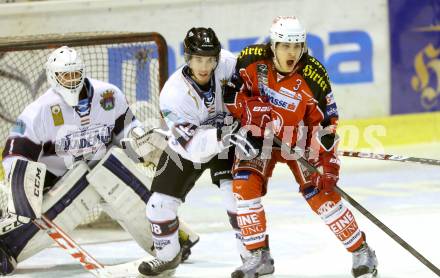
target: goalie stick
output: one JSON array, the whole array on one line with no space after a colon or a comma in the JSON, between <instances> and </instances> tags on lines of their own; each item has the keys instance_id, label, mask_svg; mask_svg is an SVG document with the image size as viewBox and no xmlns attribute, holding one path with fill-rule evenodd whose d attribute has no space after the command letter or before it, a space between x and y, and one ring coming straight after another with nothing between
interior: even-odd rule
<instances>
[{"instance_id":1,"label":"goalie stick","mask_svg":"<svg viewBox=\"0 0 440 278\"><path fill-rule=\"evenodd\" d=\"M104 265L100 263L87 252L66 233L50 219L43 215L42 218L34 220L33 223L41 230L46 232L57 244L60 248L64 249L67 253L81 264L84 268L95 276L100 278L125 277L129 278L132 277L138 277L137 265L140 264L143 259L117 265Z\"/></svg>"},{"instance_id":2,"label":"goalie stick","mask_svg":"<svg viewBox=\"0 0 440 278\"><path fill-rule=\"evenodd\" d=\"M343 151L337 151L338 155L343 156L349 157L366 158L380 160L386 160L402 162L410 162L424 164L429 165L440 166L440 160L433 159L423 158L412 157L399 155L385 154L380 154L363 152Z\"/></svg>"},{"instance_id":3,"label":"goalie stick","mask_svg":"<svg viewBox=\"0 0 440 278\"><path fill-rule=\"evenodd\" d=\"M334 190L337 192L348 202L373 223L401 246L436 274L440 277L440 269L432 263L410 245L378 219L372 214L349 195L336 185ZM319 173L321 174L319 170L308 162L306 159L298 154L293 147L291 147L284 143L278 138L274 136L274 142L280 146L283 151L289 150L295 154L297 161L307 168L310 172Z\"/></svg>"}]
</instances>

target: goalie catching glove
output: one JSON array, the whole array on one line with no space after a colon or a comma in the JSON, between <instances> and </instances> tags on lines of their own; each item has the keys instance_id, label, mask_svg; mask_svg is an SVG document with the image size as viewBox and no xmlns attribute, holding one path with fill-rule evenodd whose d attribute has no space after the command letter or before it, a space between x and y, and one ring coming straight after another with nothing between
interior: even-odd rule
<instances>
[{"instance_id":1,"label":"goalie catching glove","mask_svg":"<svg viewBox=\"0 0 440 278\"><path fill-rule=\"evenodd\" d=\"M128 156L134 160L137 160L145 164L150 165L156 166L162 152L167 146L167 142L163 135L154 132L154 128L147 131L141 127L134 127L129 133L128 137L121 140L121 145L124 150Z\"/></svg>"}]
</instances>

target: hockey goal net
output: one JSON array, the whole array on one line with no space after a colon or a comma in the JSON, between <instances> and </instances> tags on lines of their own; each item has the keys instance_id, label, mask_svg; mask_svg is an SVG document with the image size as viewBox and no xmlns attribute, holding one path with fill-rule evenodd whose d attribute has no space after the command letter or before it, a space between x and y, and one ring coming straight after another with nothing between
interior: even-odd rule
<instances>
[{"instance_id":1,"label":"hockey goal net","mask_svg":"<svg viewBox=\"0 0 440 278\"><path fill-rule=\"evenodd\" d=\"M124 92L132 110L140 121L147 122L152 119L160 119L159 106L159 93L168 75L167 47L164 39L159 33L74 33L59 35L44 35L0 38L0 152L10 130L16 119L24 108L49 88L45 72L45 63L49 54L56 48L65 45L72 47L79 51L86 66L86 76L114 84ZM83 224L93 226L106 226L115 224L102 211L101 207L96 207ZM7 198L4 190L0 190L0 208L4 211ZM3 170L0 165L0 181L4 178Z\"/></svg>"}]
</instances>

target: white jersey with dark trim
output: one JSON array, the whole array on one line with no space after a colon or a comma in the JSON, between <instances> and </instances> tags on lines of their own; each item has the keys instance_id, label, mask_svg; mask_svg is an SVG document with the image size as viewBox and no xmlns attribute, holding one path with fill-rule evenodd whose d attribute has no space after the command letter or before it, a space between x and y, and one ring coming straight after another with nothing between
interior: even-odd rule
<instances>
[{"instance_id":1,"label":"white jersey with dark trim","mask_svg":"<svg viewBox=\"0 0 440 278\"><path fill-rule=\"evenodd\" d=\"M47 170L58 176L62 176L73 163L78 160L85 160L91 163L96 162L104 156L108 147L112 142L117 143L124 137L124 133L137 123L132 115L125 97L121 91L116 86L102 81L86 78L85 86L88 90L89 99L81 102L77 107L70 107L54 90L50 89L28 106L24 110L19 116L15 124L11 130L3 152L3 165L7 174L14 159L21 157L30 160L41 162L47 165Z\"/></svg>"},{"instance_id":2,"label":"white jersey with dark trim","mask_svg":"<svg viewBox=\"0 0 440 278\"><path fill-rule=\"evenodd\" d=\"M210 81L216 83L211 86L212 92L201 92L196 89L193 81L189 80L184 70L188 68L184 66L173 73L165 84L160 95L160 108L168 127L172 131L172 135L169 141L169 146L183 157L194 162L206 162L224 149L223 145L217 140L217 130L216 125L223 122L223 118L227 112L223 102L222 86L229 81L235 70L236 58L231 52L222 49L220 55L220 60L214 72L214 79Z\"/></svg>"}]
</instances>

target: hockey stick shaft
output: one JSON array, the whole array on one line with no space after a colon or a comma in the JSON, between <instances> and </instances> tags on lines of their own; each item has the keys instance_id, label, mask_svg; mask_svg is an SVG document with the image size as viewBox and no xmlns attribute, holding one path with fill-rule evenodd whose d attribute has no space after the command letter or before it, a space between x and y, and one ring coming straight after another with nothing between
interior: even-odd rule
<instances>
[{"instance_id":1,"label":"hockey stick shaft","mask_svg":"<svg viewBox=\"0 0 440 278\"><path fill-rule=\"evenodd\" d=\"M389 236L400 245L415 257L422 263L439 276L440 276L440 269L433 264L404 240L393 231L389 228L366 209L355 200L349 195L336 185L335 190L348 202L372 222Z\"/></svg>"},{"instance_id":2,"label":"hockey stick shaft","mask_svg":"<svg viewBox=\"0 0 440 278\"><path fill-rule=\"evenodd\" d=\"M102 275L104 271L104 266L97 261L68 235L62 229L49 219L43 215L41 219L37 219L33 221L41 230L46 232L57 244L58 246L67 251L67 253L81 264L86 270L90 272L97 277L104 277L100 275Z\"/></svg>"},{"instance_id":3,"label":"hockey stick shaft","mask_svg":"<svg viewBox=\"0 0 440 278\"><path fill-rule=\"evenodd\" d=\"M58 246L65 250L68 254L76 260L88 271L96 277L105 278L113 278L122 277L127 278L134 277L138 277L137 266L143 260L138 260L117 265L104 265L100 263L87 252L56 224L45 216L40 219L33 220L33 223L43 231L44 231L56 242Z\"/></svg>"},{"instance_id":4,"label":"hockey stick shaft","mask_svg":"<svg viewBox=\"0 0 440 278\"><path fill-rule=\"evenodd\" d=\"M127 278L134 277L132 278L138 277L137 267L144 259L134 261L115 265L105 265L100 263L87 252L77 243L60 227L54 223L54 222L43 215L41 219L36 219L32 221L40 230L48 234L48 235L57 245L68 253L72 257L76 260L88 271L96 277L107 278L113 278L122 277ZM6 233L22 226L19 225L12 225L12 229L9 224ZM0 185L0 194L5 193L5 189L3 185ZM15 217L11 223L18 222ZM0 234L5 231L1 230Z\"/></svg>"},{"instance_id":5,"label":"hockey stick shaft","mask_svg":"<svg viewBox=\"0 0 440 278\"><path fill-rule=\"evenodd\" d=\"M384 232L405 249L436 274L440 277L440 269L433 264L421 254L399 236L378 219L372 214L349 195L336 185L334 190L337 192L348 202L373 223ZM316 173L320 173L318 169L309 163L304 157L297 155L297 161L300 163L310 171ZM295 150L286 144L285 144L278 138L274 136L274 142L280 146L281 146L282 150L286 148L295 154Z\"/></svg>"},{"instance_id":6,"label":"hockey stick shaft","mask_svg":"<svg viewBox=\"0 0 440 278\"><path fill-rule=\"evenodd\" d=\"M407 156L396 155L388 154L381 154L362 152L342 151L338 151L338 155L343 156L349 157L366 158L380 160L385 160L403 162L410 162L424 164L429 165L440 166L440 160L424 158L411 157Z\"/></svg>"}]
</instances>

